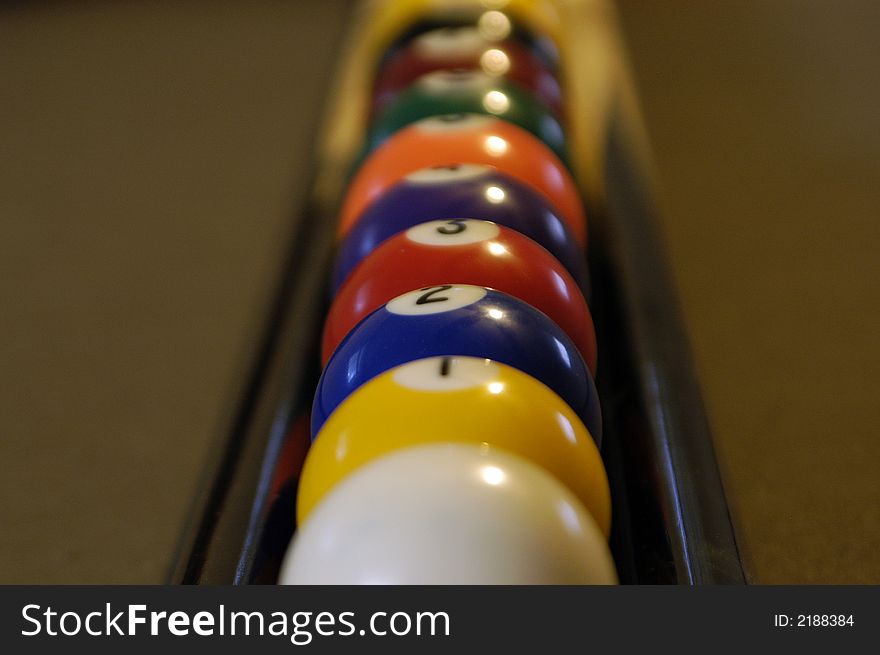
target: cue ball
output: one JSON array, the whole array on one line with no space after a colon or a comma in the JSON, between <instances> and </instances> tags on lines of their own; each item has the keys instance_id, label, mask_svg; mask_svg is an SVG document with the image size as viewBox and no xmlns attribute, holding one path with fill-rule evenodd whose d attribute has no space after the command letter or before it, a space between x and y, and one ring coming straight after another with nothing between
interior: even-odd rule
<instances>
[{"instance_id":1,"label":"cue ball","mask_svg":"<svg viewBox=\"0 0 880 655\"><path fill-rule=\"evenodd\" d=\"M573 342L551 319L523 301L501 292L479 286L455 284L440 284L408 292L393 299L364 318L343 340L330 359L319 380L311 415L313 438L335 408L356 389L381 373L406 362L433 356L471 356L490 359L512 366L541 381L557 393L578 415L598 442L601 438L601 415L597 392L589 370Z\"/></svg>"},{"instance_id":2,"label":"cue ball","mask_svg":"<svg viewBox=\"0 0 880 655\"><path fill-rule=\"evenodd\" d=\"M615 570L604 535L578 499L547 471L514 454L473 445L443 443L397 450L360 468L329 493L300 528L289 546L279 577L280 584L359 585L426 584L616 584Z\"/></svg>"},{"instance_id":3,"label":"cue ball","mask_svg":"<svg viewBox=\"0 0 880 655\"><path fill-rule=\"evenodd\" d=\"M322 344L322 362L326 362L342 339L361 319L391 299L409 290L448 282L489 287L515 296L543 312L568 334L575 344L592 372L596 370L596 337L589 308L576 282L565 269L549 252L533 241L513 230L488 221L459 218L426 222L412 227L384 242L355 269L338 291L325 322Z\"/></svg>"},{"instance_id":4,"label":"cue ball","mask_svg":"<svg viewBox=\"0 0 880 655\"><path fill-rule=\"evenodd\" d=\"M585 290L589 287L584 253L556 209L540 194L528 186L488 165L456 164L421 169L411 173L384 193L362 213L340 245L333 272L333 289L337 289L356 265L382 242L396 234L424 221L471 216L491 221L515 230L536 241L558 259Z\"/></svg>"},{"instance_id":5,"label":"cue ball","mask_svg":"<svg viewBox=\"0 0 880 655\"><path fill-rule=\"evenodd\" d=\"M345 234L367 206L408 174L416 170L431 166L470 163L492 165L542 193L559 211L581 246L585 246L587 230L586 217L576 184L564 165L545 144L522 128L495 117L477 114L448 114L420 120L400 130L367 157L354 176L343 201L338 235Z\"/></svg>"},{"instance_id":6,"label":"cue ball","mask_svg":"<svg viewBox=\"0 0 880 655\"><path fill-rule=\"evenodd\" d=\"M607 478L599 452L587 429L566 403L541 382L509 366L485 359L466 357L434 357L407 363L381 374L361 387L345 400L329 418L313 443L301 473L296 517L302 523L322 497L341 480L363 465L394 450L434 442L462 442L510 451L546 469L566 485L586 507L606 537L610 527L610 495Z\"/></svg>"}]
</instances>

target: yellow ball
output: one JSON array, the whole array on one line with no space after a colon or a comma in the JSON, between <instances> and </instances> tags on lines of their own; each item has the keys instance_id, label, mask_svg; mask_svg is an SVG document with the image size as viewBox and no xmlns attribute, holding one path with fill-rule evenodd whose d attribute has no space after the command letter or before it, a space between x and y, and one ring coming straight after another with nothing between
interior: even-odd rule
<instances>
[{"instance_id":1,"label":"yellow ball","mask_svg":"<svg viewBox=\"0 0 880 655\"><path fill-rule=\"evenodd\" d=\"M430 443L447 442L483 444L485 448L510 451L546 469L571 490L582 502L607 538L610 526L610 495L606 473L597 448L585 426L564 401L542 383L517 369L486 359L456 356L426 358L396 367L371 380L346 399L331 415L317 436L307 456L301 475L298 493L297 516L301 524L326 493L351 472L374 459L398 449Z\"/></svg>"},{"instance_id":2,"label":"yellow ball","mask_svg":"<svg viewBox=\"0 0 880 655\"><path fill-rule=\"evenodd\" d=\"M487 37L496 40L504 38L512 21L520 23L538 35L552 39L558 49L563 47L563 20L558 3L552 0L385 0L371 4L376 9L368 18L366 25L368 39L372 51L378 53L384 52L394 40L419 21L434 16L473 16L475 23Z\"/></svg>"}]
</instances>

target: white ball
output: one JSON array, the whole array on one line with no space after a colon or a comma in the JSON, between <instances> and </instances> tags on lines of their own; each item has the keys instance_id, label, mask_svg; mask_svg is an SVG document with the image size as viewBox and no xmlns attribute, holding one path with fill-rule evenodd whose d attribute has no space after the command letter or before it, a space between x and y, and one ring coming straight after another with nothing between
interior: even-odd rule
<instances>
[{"instance_id":1,"label":"white ball","mask_svg":"<svg viewBox=\"0 0 880 655\"><path fill-rule=\"evenodd\" d=\"M481 446L449 443L420 446L396 451L360 468L336 486L313 511L290 544L278 581L282 584L616 584L616 573L605 539L583 505L562 484L542 468L508 452Z\"/></svg>"}]
</instances>

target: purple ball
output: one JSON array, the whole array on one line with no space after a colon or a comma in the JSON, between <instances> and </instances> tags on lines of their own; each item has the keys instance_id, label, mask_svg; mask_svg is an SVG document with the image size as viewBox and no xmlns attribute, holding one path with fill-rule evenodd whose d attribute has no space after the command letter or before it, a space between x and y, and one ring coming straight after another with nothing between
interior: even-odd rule
<instances>
[{"instance_id":1,"label":"purple ball","mask_svg":"<svg viewBox=\"0 0 880 655\"><path fill-rule=\"evenodd\" d=\"M589 285L585 254L557 211L546 198L526 185L488 165L459 164L452 166L441 166L422 169L409 175L388 190L366 209L340 244L332 277L333 291L337 290L351 271L383 241L413 226L430 220L468 218L492 221L517 231L532 239L553 254L580 285L586 296Z\"/></svg>"}]
</instances>

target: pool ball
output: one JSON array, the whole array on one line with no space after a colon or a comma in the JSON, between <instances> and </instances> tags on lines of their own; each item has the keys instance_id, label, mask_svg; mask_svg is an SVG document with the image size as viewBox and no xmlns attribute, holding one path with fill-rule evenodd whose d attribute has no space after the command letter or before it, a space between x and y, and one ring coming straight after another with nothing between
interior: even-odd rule
<instances>
[{"instance_id":1,"label":"pool ball","mask_svg":"<svg viewBox=\"0 0 880 655\"><path fill-rule=\"evenodd\" d=\"M558 210L581 246L586 244L587 225L584 210L576 184L563 164L548 147L522 128L494 117L476 114L448 114L421 120L397 132L368 157L354 175L344 199L340 218L339 235L346 233L367 206L409 173L428 166L468 163L492 165L542 193Z\"/></svg>"},{"instance_id":2,"label":"pool ball","mask_svg":"<svg viewBox=\"0 0 880 655\"><path fill-rule=\"evenodd\" d=\"M515 230L536 241L562 263L585 291L589 285L584 253L554 207L540 194L530 187L488 165L457 164L421 169L408 175L384 193L361 214L340 245L333 272L333 289L337 289L352 270L383 241L421 222L470 216L492 221Z\"/></svg>"},{"instance_id":3,"label":"pool ball","mask_svg":"<svg viewBox=\"0 0 880 655\"><path fill-rule=\"evenodd\" d=\"M317 506L290 542L279 577L280 584L363 585L410 584L615 584L617 580L606 539L578 498L546 470L512 453L466 444L444 443L401 449L364 465L337 485Z\"/></svg>"},{"instance_id":4,"label":"pool ball","mask_svg":"<svg viewBox=\"0 0 880 655\"><path fill-rule=\"evenodd\" d=\"M276 461L269 497L274 498L291 479L296 479L302 467L308 449L311 442L310 435L310 427L307 414L302 414L295 421L288 431Z\"/></svg>"},{"instance_id":5,"label":"pool ball","mask_svg":"<svg viewBox=\"0 0 880 655\"><path fill-rule=\"evenodd\" d=\"M392 57L413 38L427 31L448 26L475 26L485 38L500 42L511 36L524 41L545 64L553 68L558 67L561 58L560 50L566 47L563 19L555 2L528 0L509 0L489 4L481 0L457 1L453 3L439 3L435 0L396 0L384 3L382 10L371 15L366 31L367 51L378 56Z\"/></svg>"},{"instance_id":6,"label":"pool ball","mask_svg":"<svg viewBox=\"0 0 880 655\"><path fill-rule=\"evenodd\" d=\"M528 303L548 316L572 339L592 372L596 371L596 337L589 308L576 282L559 262L545 249L530 239L513 230L488 221L468 219L444 219L419 224L385 241L354 270L337 292L325 323L322 344L322 358L325 363L348 332L367 315L393 298L409 290L445 283L468 284L489 287L516 297Z\"/></svg>"},{"instance_id":7,"label":"pool ball","mask_svg":"<svg viewBox=\"0 0 880 655\"><path fill-rule=\"evenodd\" d=\"M581 421L557 395L542 383L511 367L485 359L466 357L434 357L407 363L382 374L365 384L345 400L329 418L313 443L302 471L298 497L297 518L301 523L331 488L357 468L394 450L426 443L461 442L509 451L545 468L562 482L578 497L607 538L610 526L610 494L605 470L596 445Z\"/></svg>"},{"instance_id":8,"label":"pool ball","mask_svg":"<svg viewBox=\"0 0 880 655\"><path fill-rule=\"evenodd\" d=\"M433 71L419 78L376 115L370 128L366 151L372 151L400 129L421 119L438 115L458 113L489 114L513 123L526 130L547 145L562 162L567 162L566 139L561 124L548 108L515 84L480 71L457 69Z\"/></svg>"},{"instance_id":9,"label":"pool ball","mask_svg":"<svg viewBox=\"0 0 880 655\"><path fill-rule=\"evenodd\" d=\"M589 370L573 342L551 319L523 301L498 291L474 285L440 284L405 293L393 299L363 319L342 341L331 357L319 380L311 415L313 439L334 409L356 389L384 371L407 362L432 356L453 355L487 358L512 366L543 382L567 402L598 441L601 437L601 415L596 390Z\"/></svg>"},{"instance_id":10,"label":"pool ball","mask_svg":"<svg viewBox=\"0 0 880 655\"><path fill-rule=\"evenodd\" d=\"M373 94L373 114L377 114L403 90L423 75L440 70L459 69L478 70L495 77L503 77L521 86L557 115L562 116L562 94L557 78L524 43L513 38L494 39L482 33L475 24L432 29L414 37L386 60L377 76Z\"/></svg>"}]
</instances>

